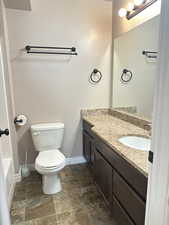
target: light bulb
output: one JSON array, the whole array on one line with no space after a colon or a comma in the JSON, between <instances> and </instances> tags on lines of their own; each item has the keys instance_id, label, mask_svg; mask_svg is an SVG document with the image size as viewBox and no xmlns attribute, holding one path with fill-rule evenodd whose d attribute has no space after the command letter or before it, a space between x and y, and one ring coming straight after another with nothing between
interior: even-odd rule
<instances>
[{"instance_id":1,"label":"light bulb","mask_svg":"<svg viewBox=\"0 0 169 225\"><path fill-rule=\"evenodd\" d=\"M127 10L125 8L121 8L118 13L120 17L125 17L127 14Z\"/></svg>"},{"instance_id":2,"label":"light bulb","mask_svg":"<svg viewBox=\"0 0 169 225\"><path fill-rule=\"evenodd\" d=\"M135 3L130 2L128 5L128 11L133 11L135 7L134 4Z\"/></svg>"},{"instance_id":3,"label":"light bulb","mask_svg":"<svg viewBox=\"0 0 169 225\"><path fill-rule=\"evenodd\" d=\"M134 0L134 5L139 6L144 3L144 0Z\"/></svg>"}]
</instances>

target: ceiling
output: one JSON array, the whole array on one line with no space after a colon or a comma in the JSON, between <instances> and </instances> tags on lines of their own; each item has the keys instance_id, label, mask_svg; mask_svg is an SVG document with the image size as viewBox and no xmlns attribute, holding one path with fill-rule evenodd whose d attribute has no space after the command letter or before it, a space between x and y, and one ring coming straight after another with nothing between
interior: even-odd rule
<instances>
[{"instance_id":1,"label":"ceiling","mask_svg":"<svg viewBox=\"0 0 169 225\"><path fill-rule=\"evenodd\" d=\"M6 8L14 9L23 10L31 10L31 0L4 0L4 1Z\"/></svg>"}]
</instances>

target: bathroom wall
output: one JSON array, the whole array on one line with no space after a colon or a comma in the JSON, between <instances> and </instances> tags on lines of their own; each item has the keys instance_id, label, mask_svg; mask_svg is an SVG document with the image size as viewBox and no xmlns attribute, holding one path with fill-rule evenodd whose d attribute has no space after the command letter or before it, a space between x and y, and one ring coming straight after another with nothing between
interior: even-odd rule
<instances>
[{"instance_id":1,"label":"bathroom wall","mask_svg":"<svg viewBox=\"0 0 169 225\"><path fill-rule=\"evenodd\" d=\"M113 107L128 107L132 106L136 107L138 115L151 119L152 117L153 106L154 86L155 76L157 68L157 59L149 59L142 55L142 50L147 50L158 51L159 24L160 19L158 15L152 19L148 21L134 29L122 35L114 40L114 49L113 84ZM133 74L133 78L129 83L125 84L121 82L121 75L124 68L131 70Z\"/></svg>"},{"instance_id":2,"label":"bathroom wall","mask_svg":"<svg viewBox=\"0 0 169 225\"><path fill-rule=\"evenodd\" d=\"M60 1L50 0L37 0L32 2L32 12L7 9L7 19L9 31L10 47L10 52L13 74L14 96L16 111L17 114L25 114L29 119L29 123L23 128L17 129L20 163L23 164L26 150L28 153L28 163L33 163L36 155L30 134L30 124L44 122L55 122L60 121L65 124L65 134L64 138L63 151L67 157L82 156L82 138L81 133L80 110L86 108L100 108L109 107L111 103L110 89L111 87L111 50L112 28L112 5L111 1L95 0L64 0ZM67 56L28 55L23 51L24 47L29 44L44 46L75 46L79 55L71 57ZM102 81L93 87L88 81L89 76L94 67L101 70L103 77Z\"/></svg>"},{"instance_id":3,"label":"bathroom wall","mask_svg":"<svg viewBox=\"0 0 169 225\"><path fill-rule=\"evenodd\" d=\"M113 37L115 38L128 31L147 21L155 16L160 14L160 8L161 0L158 1L146 9L135 17L130 20L128 20L125 18L123 18L119 17L118 12L120 8L127 8L128 3L133 1L129 0L114 0L113 11Z\"/></svg>"}]
</instances>

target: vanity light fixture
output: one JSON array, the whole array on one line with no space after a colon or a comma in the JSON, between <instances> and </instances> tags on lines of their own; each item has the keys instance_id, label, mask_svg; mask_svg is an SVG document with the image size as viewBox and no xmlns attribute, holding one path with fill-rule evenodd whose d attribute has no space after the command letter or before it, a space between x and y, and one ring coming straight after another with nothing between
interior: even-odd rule
<instances>
[{"instance_id":1,"label":"vanity light fixture","mask_svg":"<svg viewBox=\"0 0 169 225\"><path fill-rule=\"evenodd\" d=\"M125 8L121 8L118 13L119 13L119 16L123 18L124 17L125 17L129 20L131 19L140 13L145 9L149 7L149 6L153 4L157 1L159 0L133 0L133 2L130 2L128 5L127 9Z\"/></svg>"},{"instance_id":2,"label":"vanity light fixture","mask_svg":"<svg viewBox=\"0 0 169 225\"><path fill-rule=\"evenodd\" d=\"M118 13L119 13L119 15L121 18L126 17L128 12L125 8L121 8Z\"/></svg>"},{"instance_id":3,"label":"vanity light fixture","mask_svg":"<svg viewBox=\"0 0 169 225\"><path fill-rule=\"evenodd\" d=\"M132 11L136 8L135 7L134 3L130 2L128 4L127 11Z\"/></svg>"},{"instance_id":4,"label":"vanity light fixture","mask_svg":"<svg viewBox=\"0 0 169 225\"><path fill-rule=\"evenodd\" d=\"M134 4L135 6L139 6L143 4L143 3L147 1L143 0L134 0Z\"/></svg>"}]
</instances>

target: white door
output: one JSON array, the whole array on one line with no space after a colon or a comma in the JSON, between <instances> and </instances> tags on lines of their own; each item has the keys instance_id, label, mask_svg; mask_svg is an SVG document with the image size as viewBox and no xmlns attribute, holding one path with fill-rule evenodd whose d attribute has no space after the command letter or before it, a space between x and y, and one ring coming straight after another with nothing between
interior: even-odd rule
<instances>
[{"instance_id":1,"label":"white door","mask_svg":"<svg viewBox=\"0 0 169 225\"><path fill-rule=\"evenodd\" d=\"M5 179L5 170L4 159L8 157L10 157L10 148L11 148L8 133L9 135L8 126L8 122L7 103L6 92L4 78L4 69L2 52L1 47L1 41L0 44L0 225L10 225L10 220L8 204L7 189L7 187Z\"/></svg>"},{"instance_id":2,"label":"white door","mask_svg":"<svg viewBox=\"0 0 169 225\"><path fill-rule=\"evenodd\" d=\"M146 220L145 225L169 225L169 0L162 0L161 12L160 29L160 36L158 64L158 71L156 76L155 99L153 121L152 147L154 154L154 160L150 172L148 190Z\"/></svg>"},{"instance_id":3,"label":"white door","mask_svg":"<svg viewBox=\"0 0 169 225\"><path fill-rule=\"evenodd\" d=\"M10 218L8 204L7 197L6 186L4 176L4 174L2 160L2 153L1 155L2 150L1 139L0 141L0 225L8 225L12 224L10 222Z\"/></svg>"},{"instance_id":4,"label":"white door","mask_svg":"<svg viewBox=\"0 0 169 225\"><path fill-rule=\"evenodd\" d=\"M9 128L8 107L7 109L7 94L5 84L5 76L7 65L4 65L5 60L3 60L3 56L5 56L5 50L4 41L0 39L0 129L4 130ZM1 138L2 148L2 154L3 158L12 158L12 154L11 147L10 137L3 135L3 138Z\"/></svg>"}]
</instances>

